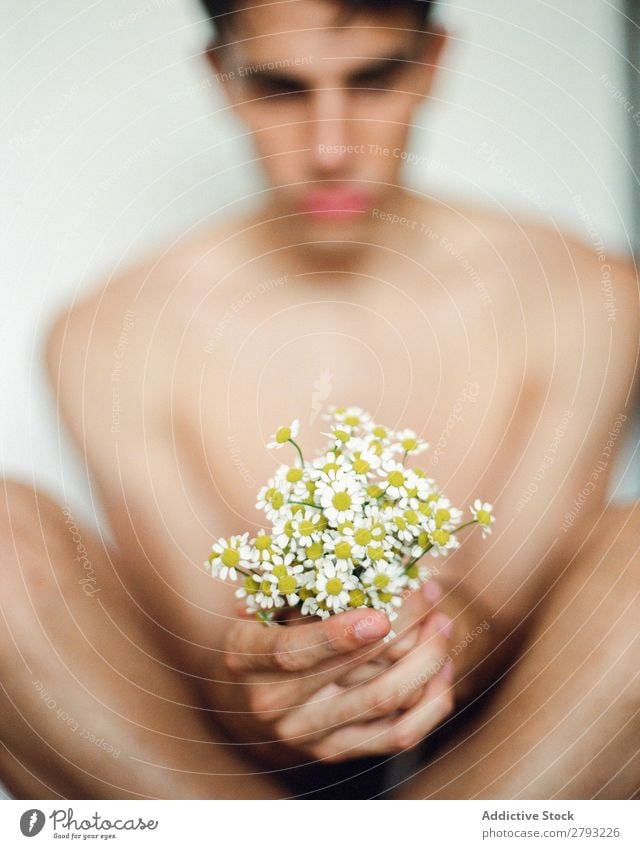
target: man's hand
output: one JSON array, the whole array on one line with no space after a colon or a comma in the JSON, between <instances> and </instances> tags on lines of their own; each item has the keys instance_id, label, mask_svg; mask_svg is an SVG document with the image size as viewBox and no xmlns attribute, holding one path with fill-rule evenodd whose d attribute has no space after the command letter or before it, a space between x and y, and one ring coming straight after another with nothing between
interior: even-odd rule
<instances>
[{"instance_id":1,"label":"man's hand","mask_svg":"<svg viewBox=\"0 0 640 849\"><path fill-rule=\"evenodd\" d=\"M275 748L304 759L311 757L336 760L393 752L412 747L453 709L450 665L444 662L451 622L434 611L432 596L418 591L406 599L399 618L393 624L398 636L386 644L383 640L391 628L387 617L377 610L357 609L319 621L306 617L303 624L265 626L253 620L241 619L231 626L225 638L217 680L213 682L212 695L218 719L237 741L259 748L254 753L272 759Z\"/></svg>"}]
</instances>

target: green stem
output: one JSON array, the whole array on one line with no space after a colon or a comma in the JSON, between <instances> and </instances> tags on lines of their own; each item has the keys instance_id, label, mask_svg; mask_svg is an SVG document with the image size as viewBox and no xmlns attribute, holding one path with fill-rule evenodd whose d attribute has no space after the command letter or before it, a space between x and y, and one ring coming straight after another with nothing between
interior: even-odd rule
<instances>
[{"instance_id":1,"label":"green stem","mask_svg":"<svg viewBox=\"0 0 640 849\"><path fill-rule=\"evenodd\" d=\"M417 557L413 558L410 562L406 564L405 568L405 572L414 565L432 548L433 548L433 544L429 544Z\"/></svg>"},{"instance_id":2,"label":"green stem","mask_svg":"<svg viewBox=\"0 0 640 849\"><path fill-rule=\"evenodd\" d=\"M294 446L300 458L301 463L301 467L304 469L306 464L305 463L303 455L301 450L298 444L291 438L288 441Z\"/></svg>"},{"instance_id":3,"label":"green stem","mask_svg":"<svg viewBox=\"0 0 640 849\"><path fill-rule=\"evenodd\" d=\"M316 509L322 510L321 506L306 502L293 501L291 500L286 503L296 505L305 506Z\"/></svg>"},{"instance_id":4,"label":"green stem","mask_svg":"<svg viewBox=\"0 0 640 849\"><path fill-rule=\"evenodd\" d=\"M256 617L258 621L266 626L274 626L279 623L273 621L273 611L259 610L256 613Z\"/></svg>"},{"instance_id":5,"label":"green stem","mask_svg":"<svg viewBox=\"0 0 640 849\"><path fill-rule=\"evenodd\" d=\"M474 519L452 530L451 533L457 533L463 529L470 526L478 523L476 519Z\"/></svg>"}]
</instances>

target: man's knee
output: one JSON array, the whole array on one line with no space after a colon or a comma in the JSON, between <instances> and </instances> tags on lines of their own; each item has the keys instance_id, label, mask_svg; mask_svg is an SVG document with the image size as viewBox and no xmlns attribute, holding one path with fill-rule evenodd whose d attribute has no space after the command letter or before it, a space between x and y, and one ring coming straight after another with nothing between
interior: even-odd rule
<instances>
[{"instance_id":1,"label":"man's knee","mask_svg":"<svg viewBox=\"0 0 640 849\"><path fill-rule=\"evenodd\" d=\"M70 544L66 528L64 511L51 497L27 485L11 480L2 480L0 484L0 572L5 589L4 596L21 586L31 590L47 587L52 578L54 564L61 560L61 555Z\"/></svg>"},{"instance_id":2,"label":"man's knee","mask_svg":"<svg viewBox=\"0 0 640 849\"><path fill-rule=\"evenodd\" d=\"M596 626L593 631L594 651L604 667L634 679L637 668L637 652L640 629L640 503L625 507L615 507L604 511L600 520L600 541L591 558L587 558L586 569L583 573L590 610L583 610L583 614L593 617ZM640 685L635 688L636 695L640 697Z\"/></svg>"}]
</instances>

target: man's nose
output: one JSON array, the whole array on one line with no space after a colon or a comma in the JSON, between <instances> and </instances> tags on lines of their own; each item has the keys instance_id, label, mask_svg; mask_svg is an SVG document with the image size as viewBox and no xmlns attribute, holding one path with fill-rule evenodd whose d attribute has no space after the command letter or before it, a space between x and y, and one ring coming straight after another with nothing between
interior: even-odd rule
<instances>
[{"instance_id":1,"label":"man's nose","mask_svg":"<svg viewBox=\"0 0 640 849\"><path fill-rule=\"evenodd\" d=\"M347 156L348 120L347 114L346 93L338 89L326 89L315 92L312 119L312 130L313 136L312 151L315 164L322 172L333 172L338 170L343 164Z\"/></svg>"}]
</instances>

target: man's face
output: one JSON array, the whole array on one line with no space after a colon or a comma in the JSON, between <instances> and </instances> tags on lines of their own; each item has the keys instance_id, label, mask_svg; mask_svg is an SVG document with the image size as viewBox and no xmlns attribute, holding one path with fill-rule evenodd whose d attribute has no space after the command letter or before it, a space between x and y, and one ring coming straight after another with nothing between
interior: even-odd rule
<instances>
[{"instance_id":1,"label":"man's face","mask_svg":"<svg viewBox=\"0 0 640 849\"><path fill-rule=\"evenodd\" d=\"M216 68L236 111L249 128L272 190L272 213L296 218L286 221L302 239L326 238L361 239L372 225L372 208L383 206L399 189L399 174L407 149L407 138L417 106L429 90L443 36L419 32L415 14L408 10L401 12L345 12L341 6L321 0L297 0L282 3L254 0L252 7L235 15L224 46L214 53Z\"/></svg>"}]
</instances>

